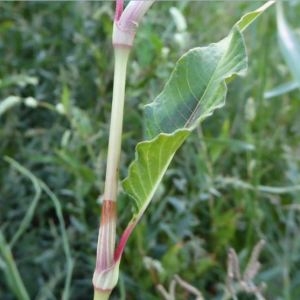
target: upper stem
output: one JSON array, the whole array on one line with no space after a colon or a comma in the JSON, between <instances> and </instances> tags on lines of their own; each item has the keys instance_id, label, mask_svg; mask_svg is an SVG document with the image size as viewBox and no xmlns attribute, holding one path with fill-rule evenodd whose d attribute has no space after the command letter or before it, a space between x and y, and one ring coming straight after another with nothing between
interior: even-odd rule
<instances>
[{"instance_id":1,"label":"upper stem","mask_svg":"<svg viewBox=\"0 0 300 300\"><path fill-rule=\"evenodd\" d=\"M118 184L119 163L120 159L122 134L126 76L127 62L138 24L142 17L155 0L145 1L130 1L125 10L122 13L123 5L123 0L117 0L116 13L113 32L113 40L115 59L113 94L109 139L105 182L101 220L98 239L96 266L93 278L93 282L95 289L95 300L100 299L104 299L109 296L110 292L115 286L117 282L119 269L120 259L119 255L115 260L116 222L117 218L116 207ZM124 245L118 253L122 253ZM124 241L126 242L128 236Z\"/></svg>"},{"instance_id":2,"label":"upper stem","mask_svg":"<svg viewBox=\"0 0 300 300\"><path fill-rule=\"evenodd\" d=\"M104 195L104 200L116 201L117 193L118 173L121 148L122 129L123 119L124 98L125 94L126 72L128 57L130 52L130 48L126 47L115 47L115 64L114 79L113 94L112 107L110 128L109 137L108 152L106 172L105 186Z\"/></svg>"}]
</instances>

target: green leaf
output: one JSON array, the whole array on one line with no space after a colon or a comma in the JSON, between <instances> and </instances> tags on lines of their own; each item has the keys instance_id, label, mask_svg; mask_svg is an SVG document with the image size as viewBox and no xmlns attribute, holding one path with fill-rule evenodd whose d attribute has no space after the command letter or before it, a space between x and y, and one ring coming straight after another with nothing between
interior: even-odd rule
<instances>
[{"instance_id":1,"label":"green leaf","mask_svg":"<svg viewBox=\"0 0 300 300\"><path fill-rule=\"evenodd\" d=\"M179 59L169 80L160 95L150 104L145 109L147 135L153 140L138 143L136 159L130 167L128 176L123 183L124 190L134 199L136 211L140 217L148 205L175 153L187 137L192 129L196 127L199 122L212 113L215 109L224 105L227 88L224 80L234 74L243 74L247 66L247 58L243 38L236 25L227 37L219 42L203 47L196 48L189 51Z\"/></svg>"},{"instance_id":2,"label":"green leaf","mask_svg":"<svg viewBox=\"0 0 300 300\"><path fill-rule=\"evenodd\" d=\"M270 0L260 7L254 11L248 13L243 16L236 24L241 32L242 32L268 8L275 3L275 0Z\"/></svg>"},{"instance_id":3,"label":"green leaf","mask_svg":"<svg viewBox=\"0 0 300 300\"><path fill-rule=\"evenodd\" d=\"M36 77L30 76L26 74L17 74L19 75L14 75L7 77L3 79L0 78L0 89L15 85L19 86L19 87L23 88L29 85L31 85L36 86L38 83L38 78Z\"/></svg>"},{"instance_id":4,"label":"green leaf","mask_svg":"<svg viewBox=\"0 0 300 300\"><path fill-rule=\"evenodd\" d=\"M277 18L278 36L278 40L281 52L285 61L294 77L300 86L300 63L299 65L300 57L300 39L290 27L287 21L284 14L283 5L282 1L277 0Z\"/></svg>"},{"instance_id":5,"label":"green leaf","mask_svg":"<svg viewBox=\"0 0 300 300\"><path fill-rule=\"evenodd\" d=\"M71 102L70 97L71 99L70 92L70 91L67 85L65 83L62 88L61 95L61 103L63 104L64 110L65 111L67 115L69 115L71 110Z\"/></svg>"},{"instance_id":6,"label":"green leaf","mask_svg":"<svg viewBox=\"0 0 300 300\"><path fill-rule=\"evenodd\" d=\"M14 294L17 299L27 300L31 299L30 298L27 291L19 271L13 256L11 249L4 236L0 228L0 251L1 265L3 273L9 287Z\"/></svg>"},{"instance_id":7,"label":"green leaf","mask_svg":"<svg viewBox=\"0 0 300 300\"><path fill-rule=\"evenodd\" d=\"M180 58L163 90L152 103L145 107L145 113L146 133L149 139L138 144L136 148L136 157L130 167L128 176L123 182L123 189L134 199L135 207L135 213L124 234L121 247L124 248L124 242L128 237L128 230L135 226L149 204L175 153L199 122L212 114L214 110L224 105L227 90L226 79L231 78L235 75L243 75L247 67L247 57L243 38L240 30L245 28L256 18L252 16L240 21L234 26L229 35L219 42L205 47L201 47L190 50Z\"/></svg>"},{"instance_id":8,"label":"green leaf","mask_svg":"<svg viewBox=\"0 0 300 300\"><path fill-rule=\"evenodd\" d=\"M290 82L284 83L266 92L265 92L264 96L266 99L279 96L299 88L300 86L300 67L299 63L300 59L300 41L299 37L293 29L291 29L287 21L284 12L282 0L278 0L276 7L276 16L278 32L278 41L280 50L285 61L288 67L294 78L294 80Z\"/></svg>"},{"instance_id":9,"label":"green leaf","mask_svg":"<svg viewBox=\"0 0 300 300\"><path fill-rule=\"evenodd\" d=\"M123 182L123 186L126 192L133 197L137 210L144 212L157 188L175 153L190 133L188 130L181 130L171 134L161 134L152 140L139 143L136 148L137 158L131 166L130 168L129 175Z\"/></svg>"},{"instance_id":10,"label":"green leaf","mask_svg":"<svg viewBox=\"0 0 300 300\"><path fill-rule=\"evenodd\" d=\"M8 96L8 97L1 101L0 104L0 117L7 111L13 107L21 103L21 98L17 96Z\"/></svg>"},{"instance_id":11,"label":"green leaf","mask_svg":"<svg viewBox=\"0 0 300 300\"><path fill-rule=\"evenodd\" d=\"M288 93L296 89L300 88L300 82L298 81L293 81L285 83L284 83L264 93L264 98L267 99L283 95L284 94Z\"/></svg>"},{"instance_id":12,"label":"green leaf","mask_svg":"<svg viewBox=\"0 0 300 300\"><path fill-rule=\"evenodd\" d=\"M225 79L230 77L235 74L242 74L246 71L247 65L246 51L241 33L236 26L235 26L227 37L219 42L205 47L195 48L189 51L179 59L169 80L160 95L150 104L146 106L145 110L147 135L151 138L162 132L167 133L171 133L178 129L185 128L192 129L202 120L208 116L217 108L222 107L225 103L225 98L227 90Z\"/></svg>"}]
</instances>

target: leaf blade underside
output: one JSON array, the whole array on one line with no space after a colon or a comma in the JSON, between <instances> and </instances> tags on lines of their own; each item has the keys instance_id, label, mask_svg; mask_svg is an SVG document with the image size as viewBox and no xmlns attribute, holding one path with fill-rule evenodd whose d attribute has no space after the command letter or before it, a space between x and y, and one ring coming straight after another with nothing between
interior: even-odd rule
<instances>
[{"instance_id":1,"label":"leaf blade underside","mask_svg":"<svg viewBox=\"0 0 300 300\"><path fill-rule=\"evenodd\" d=\"M215 109L222 107L225 103L227 88L225 80L234 75L243 75L247 67L247 57L243 38L239 29L235 26L227 37L217 43L204 47L194 48L180 58L163 90L151 104L146 105L145 110L146 133L149 139L138 144L136 150L136 158L130 167L128 176L123 182L123 188L134 200L136 213L134 217L138 220L150 202L152 197L173 157L176 152L190 133L203 119L212 114Z\"/></svg>"},{"instance_id":2,"label":"leaf blade underside","mask_svg":"<svg viewBox=\"0 0 300 300\"><path fill-rule=\"evenodd\" d=\"M242 33L261 13L275 2L269 1L258 9L245 15L234 26L228 36L219 42L205 47L194 48L182 56L176 64L174 69L162 92L158 95L154 101L145 107L145 123L147 140L138 143L134 161L130 164L128 175L123 181L123 189L134 201L134 214L122 236L115 257L120 258L128 238L149 204L173 157L185 140L201 121L212 114L215 109L224 106L227 90L226 82L236 75L244 75L247 68L247 55Z\"/></svg>"}]
</instances>

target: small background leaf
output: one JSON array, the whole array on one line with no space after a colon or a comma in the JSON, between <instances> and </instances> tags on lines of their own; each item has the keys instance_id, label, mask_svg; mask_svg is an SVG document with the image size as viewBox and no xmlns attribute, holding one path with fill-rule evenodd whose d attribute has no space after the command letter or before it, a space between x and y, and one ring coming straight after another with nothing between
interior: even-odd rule
<instances>
[{"instance_id":1,"label":"small background leaf","mask_svg":"<svg viewBox=\"0 0 300 300\"><path fill-rule=\"evenodd\" d=\"M0 117L7 111L11 108L21 103L21 98L17 96L9 96L0 102Z\"/></svg>"},{"instance_id":2,"label":"small background leaf","mask_svg":"<svg viewBox=\"0 0 300 300\"><path fill-rule=\"evenodd\" d=\"M296 81L300 84L300 42L299 38L295 33L290 27L287 21L284 13L282 1L277 1L277 18L278 36L278 40L281 52L290 70Z\"/></svg>"},{"instance_id":3,"label":"small background leaf","mask_svg":"<svg viewBox=\"0 0 300 300\"><path fill-rule=\"evenodd\" d=\"M264 98L267 99L275 97L280 96L287 93L299 88L300 86L300 82L296 81L290 81L292 82L285 83L278 86L264 93Z\"/></svg>"},{"instance_id":4,"label":"small background leaf","mask_svg":"<svg viewBox=\"0 0 300 300\"><path fill-rule=\"evenodd\" d=\"M283 7L283 1L279 0L276 3L276 16L277 24L278 40L279 48L284 59L289 69L292 74L294 79L292 82L284 83L266 92L265 92L264 96L266 99L282 95L289 92L299 88L300 86L300 63L299 65L300 57L300 38L287 22Z\"/></svg>"}]
</instances>

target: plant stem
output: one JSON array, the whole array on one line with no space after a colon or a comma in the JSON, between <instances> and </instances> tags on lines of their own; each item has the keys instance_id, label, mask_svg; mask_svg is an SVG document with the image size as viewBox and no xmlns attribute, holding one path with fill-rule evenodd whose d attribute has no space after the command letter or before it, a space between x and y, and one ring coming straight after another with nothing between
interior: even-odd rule
<instances>
[{"instance_id":1,"label":"plant stem","mask_svg":"<svg viewBox=\"0 0 300 300\"><path fill-rule=\"evenodd\" d=\"M108 292L95 290L94 295L94 300L105 300L109 299L110 293L110 291Z\"/></svg>"},{"instance_id":2,"label":"plant stem","mask_svg":"<svg viewBox=\"0 0 300 300\"><path fill-rule=\"evenodd\" d=\"M107 163L105 185L101 217L101 222L98 239L96 267L93 279L93 283L95 288L95 297L105 297L98 291L109 291L107 299L112 288L117 284L119 263L116 263L114 258L116 234L116 221L117 217L116 210L116 206L118 186L118 176L121 147L123 120L123 116L127 63L130 51L130 47L115 46L115 60L114 79L113 94L111 118L109 138ZM97 299L106 299L106 298L94 298Z\"/></svg>"},{"instance_id":3,"label":"plant stem","mask_svg":"<svg viewBox=\"0 0 300 300\"><path fill-rule=\"evenodd\" d=\"M117 192L118 174L121 146L122 130L123 118L124 98L125 94L126 72L128 57L130 52L130 48L126 47L115 47L115 62L114 79L113 94L112 107L110 128L107 163L106 174L104 197L104 200L116 201Z\"/></svg>"}]
</instances>

